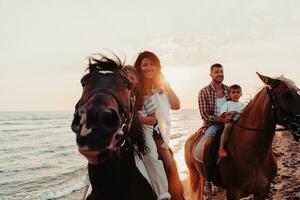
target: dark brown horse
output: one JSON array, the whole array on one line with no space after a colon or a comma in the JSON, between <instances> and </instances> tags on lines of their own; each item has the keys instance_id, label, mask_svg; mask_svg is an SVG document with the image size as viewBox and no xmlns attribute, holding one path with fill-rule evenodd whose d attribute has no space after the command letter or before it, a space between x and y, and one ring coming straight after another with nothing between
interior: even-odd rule
<instances>
[{"instance_id":1,"label":"dark brown horse","mask_svg":"<svg viewBox=\"0 0 300 200\"><path fill-rule=\"evenodd\" d=\"M81 97L76 105L74 117L72 124L72 129L76 134L77 144L81 147L85 146L92 150L99 152L97 158L97 164L89 164L88 167L89 176L92 187L92 192L88 199L99 200L118 200L122 199L139 200L143 199L148 200L155 200L156 196L153 191L151 186L138 170L136 166L134 157L136 154L141 155L146 153L146 149L142 127L134 113L131 96L131 84L127 76L119 59L115 61L106 57L101 56L100 59L91 58L88 69L89 72L82 78L83 92Z\"/></svg>"},{"instance_id":2,"label":"dark brown horse","mask_svg":"<svg viewBox=\"0 0 300 200\"><path fill-rule=\"evenodd\" d=\"M244 110L239 119L234 125L231 131L226 147L230 156L220 161L217 167L217 170L220 176L220 183L215 183L227 190L227 200L237 200L250 194L253 194L255 200L262 200L266 198L269 192L271 182L277 174L277 164L273 155L272 144L276 128L276 124L282 125L293 134L295 139L299 141L300 131L300 90L289 80L283 77L274 79L264 76L258 74L260 78L266 85L253 99ZM190 178L192 189L194 199L201 200L203 199L204 178L203 167L200 162L194 158L194 148L196 144L202 136L195 134L188 139L185 145L185 158L190 174Z\"/></svg>"}]
</instances>

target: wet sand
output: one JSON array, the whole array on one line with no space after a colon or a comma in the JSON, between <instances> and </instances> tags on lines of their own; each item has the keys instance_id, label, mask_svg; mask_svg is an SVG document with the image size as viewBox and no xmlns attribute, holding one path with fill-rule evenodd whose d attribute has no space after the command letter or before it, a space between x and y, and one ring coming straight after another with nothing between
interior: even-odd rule
<instances>
[{"instance_id":1,"label":"wet sand","mask_svg":"<svg viewBox=\"0 0 300 200\"><path fill-rule=\"evenodd\" d=\"M277 175L272 184L268 200L300 200L300 143L295 142L291 134L281 132L276 134L273 145L275 151L277 155L278 171ZM172 146L174 152L176 161L177 161L180 175L182 181L184 186L186 200L191 200L190 195L188 179L188 173L184 161L184 143L187 136L184 136L176 138ZM72 193L72 194L67 197L64 197L63 200L82 200L84 189ZM221 193L217 193L213 199L220 200L225 200L225 192Z\"/></svg>"},{"instance_id":2,"label":"wet sand","mask_svg":"<svg viewBox=\"0 0 300 200\"><path fill-rule=\"evenodd\" d=\"M270 199L279 200L300 200L300 143L296 142L293 138L291 134L287 132L282 133L277 133L277 134L274 140L273 146L275 151L277 155L278 172L276 177L272 183L270 194Z\"/></svg>"}]
</instances>

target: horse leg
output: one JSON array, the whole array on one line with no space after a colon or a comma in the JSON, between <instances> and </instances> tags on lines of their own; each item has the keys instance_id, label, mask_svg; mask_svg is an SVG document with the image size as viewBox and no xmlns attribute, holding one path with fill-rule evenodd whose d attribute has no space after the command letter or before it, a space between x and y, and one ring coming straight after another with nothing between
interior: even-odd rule
<instances>
[{"instance_id":1,"label":"horse leg","mask_svg":"<svg viewBox=\"0 0 300 200\"><path fill-rule=\"evenodd\" d=\"M204 187L205 181L204 173L203 168L203 164L200 162L196 160L194 160L194 164L197 171L197 176L198 180L195 190L196 188L195 195L195 200L203 200Z\"/></svg>"},{"instance_id":2,"label":"horse leg","mask_svg":"<svg viewBox=\"0 0 300 200\"><path fill-rule=\"evenodd\" d=\"M188 168L189 174L189 185L190 189L189 193L190 193L191 200L203 200L203 196L204 180L203 173L199 170L197 169L202 169L203 172L203 167L201 163L195 160L192 153L190 152L186 153L186 158L188 157L187 161L186 163Z\"/></svg>"},{"instance_id":3,"label":"horse leg","mask_svg":"<svg viewBox=\"0 0 300 200\"><path fill-rule=\"evenodd\" d=\"M193 163L187 163L187 165L189 173L189 182L190 192L192 200L195 200L196 198L196 191L198 187L199 178L197 177L199 176L197 171L195 167L194 165L193 167Z\"/></svg>"}]
</instances>

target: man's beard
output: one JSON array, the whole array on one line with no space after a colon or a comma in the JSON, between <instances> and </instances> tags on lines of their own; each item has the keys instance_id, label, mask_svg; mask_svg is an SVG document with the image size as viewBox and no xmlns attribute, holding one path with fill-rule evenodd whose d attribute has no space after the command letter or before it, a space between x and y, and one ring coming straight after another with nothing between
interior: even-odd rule
<instances>
[{"instance_id":1,"label":"man's beard","mask_svg":"<svg viewBox=\"0 0 300 200\"><path fill-rule=\"evenodd\" d=\"M224 78L220 79L222 80L216 79L214 79L214 82L219 83L219 84L223 82Z\"/></svg>"}]
</instances>

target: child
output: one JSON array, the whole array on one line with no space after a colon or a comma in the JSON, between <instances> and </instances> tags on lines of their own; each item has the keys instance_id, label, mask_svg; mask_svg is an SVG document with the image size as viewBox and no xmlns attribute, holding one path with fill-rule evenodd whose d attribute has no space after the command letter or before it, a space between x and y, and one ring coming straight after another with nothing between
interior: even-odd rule
<instances>
[{"instance_id":1,"label":"child","mask_svg":"<svg viewBox=\"0 0 300 200\"><path fill-rule=\"evenodd\" d=\"M227 153L224 148L224 146L228 138L229 133L232 127L232 123L231 120L234 116L242 111L243 107L243 103L239 102L239 100L242 95L242 88L238 85L235 84L235 85L230 86L229 91L229 93L230 101L228 101L222 106L221 111L221 116L224 115L225 115L226 121L225 127L221 137L221 140L219 150L219 154L220 158L222 158L227 157Z\"/></svg>"},{"instance_id":2,"label":"child","mask_svg":"<svg viewBox=\"0 0 300 200\"><path fill-rule=\"evenodd\" d=\"M157 148L154 138L156 133L160 131L157 127L157 121L155 113L156 108L154 104L151 99L152 99L150 95L145 95L144 98L142 109L138 111L138 116L143 126L144 131L145 135L145 141L146 145L149 149L149 152L145 155L143 155L143 161L151 182L154 190L157 195L157 200L167 199L172 198L168 192L168 183L167 178L162 161L158 159L158 155ZM125 71L131 81L135 87L137 87L138 81L138 77L135 69L129 66L125 66Z\"/></svg>"},{"instance_id":3,"label":"child","mask_svg":"<svg viewBox=\"0 0 300 200\"><path fill-rule=\"evenodd\" d=\"M124 70L132 84L133 84L133 90L135 90L137 88L139 80L138 79L137 71L136 70L133 66L129 65L125 65L124 68Z\"/></svg>"}]
</instances>

